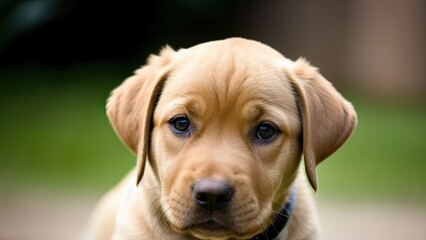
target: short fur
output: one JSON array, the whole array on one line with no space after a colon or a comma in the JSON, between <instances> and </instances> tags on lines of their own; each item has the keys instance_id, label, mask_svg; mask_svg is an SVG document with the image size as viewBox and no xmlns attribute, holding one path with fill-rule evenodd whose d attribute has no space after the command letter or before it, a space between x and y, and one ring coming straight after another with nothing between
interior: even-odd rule
<instances>
[{"instance_id":1,"label":"short fur","mask_svg":"<svg viewBox=\"0 0 426 240\"><path fill-rule=\"evenodd\" d=\"M354 109L316 69L303 59L293 62L271 48L258 42L239 38L225 40L209 42L177 51L165 46L158 56L152 54L145 65L113 91L107 105L107 113L113 127L120 138L137 156L137 165L119 185L113 189L100 201L91 219L87 239L248 239L265 230L273 221L273 214L284 206L291 190L296 192L296 202L288 224L278 239L296 240L301 239L320 239L319 223L311 193L300 166L302 153L304 157L306 173L312 187L317 190L316 166L339 148L349 137L355 128L357 119ZM225 182L236 190L231 202L225 209L208 214L202 211L193 198L192 189L194 183L204 178ZM273 123L277 128L276 136L271 141L259 141L255 135L257 126L262 122ZM176 134L170 125L171 118L182 115L187 116L191 124L190 132L184 136ZM217 225L208 225L213 220Z\"/></svg>"}]
</instances>

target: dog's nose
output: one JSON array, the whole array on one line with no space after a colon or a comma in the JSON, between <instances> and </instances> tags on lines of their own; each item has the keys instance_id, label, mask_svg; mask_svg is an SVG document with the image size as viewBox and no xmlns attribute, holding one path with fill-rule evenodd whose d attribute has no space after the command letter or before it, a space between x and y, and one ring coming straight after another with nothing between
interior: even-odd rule
<instances>
[{"instance_id":1,"label":"dog's nose","mask_svg":"<svg viewBox=\"0 0 426 240\"><path fill-rule=\"evenodd\" d=\"M201 180L196 182L193 188L193 195L194 199L198 205L211 211L225 207L229 204L233 196L233 192L234 192L233 188L226 183L221 181L211 180Z\"/></svg>"}]
</instances>

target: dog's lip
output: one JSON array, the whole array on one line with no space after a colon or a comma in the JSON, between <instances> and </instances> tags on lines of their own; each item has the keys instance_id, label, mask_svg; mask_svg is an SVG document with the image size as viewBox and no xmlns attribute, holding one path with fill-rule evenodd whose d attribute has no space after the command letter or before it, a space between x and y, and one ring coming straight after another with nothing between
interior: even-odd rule
<instances>
[{"instance_id":1,"label":"dog's lip","mask_svg":"<svg viewBox=\"0 0 426 240\"><path fill-rule=\"evenodd\" d=\"M222 232L227 231L231 231L229 227L217 221L211 220L209 220L204 222L193 224L190 228L200 229L210 231L218 231Z\"/></svg>"},{"instance_id":2,"label":"dog's lip","mask_svg":"<svg viewBox=\"0 0 426 240\"><path fill-rule=\"evenodd\" d=\"M187 229L191 232L196 232L199 234L206 235L212 237L212 236L216 236L222 239L246 239L249 235L245 232L238 231L227 225L217 221L213 220L209 220L204 222L198 223L191 225L192 226Z\"/></svg>"}]
</instances>

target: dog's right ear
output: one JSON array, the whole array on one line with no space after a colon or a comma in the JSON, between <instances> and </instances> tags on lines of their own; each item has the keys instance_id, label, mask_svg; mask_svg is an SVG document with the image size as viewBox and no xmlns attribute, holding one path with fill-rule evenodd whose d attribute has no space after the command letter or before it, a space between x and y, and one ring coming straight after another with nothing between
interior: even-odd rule
<instances>
[{"instance_id":1,"label":"dog's right ear","mask_svg":"<svg viewBox=\"0 0 426 240\"><path fill-rule=\"evenodd\" d=\"M175 53L173 49L167 46L161 50L159 55L151 55L148 59L147 64L141 68L135 71L134 75L128 78L118 87L112 92L107 102L106 108L108 117L115 131L124 144L134 153L137 154L137 185L143 176L146 157L148 152L151 127L151 122L153 113L162 88L169 72L169 67Z\"/></svg>"}]
</instances>

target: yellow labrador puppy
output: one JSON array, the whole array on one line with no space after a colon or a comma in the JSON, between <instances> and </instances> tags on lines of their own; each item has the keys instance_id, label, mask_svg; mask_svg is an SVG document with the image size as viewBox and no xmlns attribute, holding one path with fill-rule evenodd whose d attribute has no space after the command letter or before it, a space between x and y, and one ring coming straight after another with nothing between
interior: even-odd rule
<instances>
[{"instance_id":1,"label":"yellow labrador puppy","mask_svg":"<svg viewBox=\"0 0 426 240\"><path fill-rule=\"evenodd\" d=\"M300 166L302 153L306 174L312 187L317 190L316 166L339 148L349 137L356 126L357 118L353 108L317 70L302 59L293 62L271 48L258 42L239 38L225 40L209 42L175 52L171 47L164 48L159 55L150 56L147 64L113 91L107 105L107 114L114 129L125 145L137 155L136 168L115 188L100 201L92 217L87 238L103 240L114 239L274 239L320 239L319 223L309 187Z\"/></svg>"}]
</instances>

